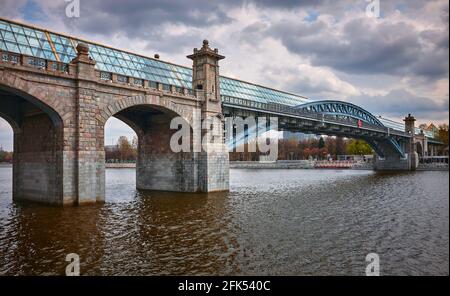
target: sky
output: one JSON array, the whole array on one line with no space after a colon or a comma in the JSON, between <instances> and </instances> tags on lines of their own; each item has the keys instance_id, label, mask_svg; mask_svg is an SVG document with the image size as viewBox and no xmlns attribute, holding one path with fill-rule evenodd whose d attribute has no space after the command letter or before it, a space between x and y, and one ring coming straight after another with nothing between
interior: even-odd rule
<instances>
[{"instance_id":1,"label":"sky","mask_svg":"<svg viewBox=\"0 0 450 296\"><path fill-rule=\"evenodd\" d=\"M449 105L449 3L443 0L426 1L410 0L306 0L302 1L284 0L219 0L135 0L121 1L79 0L79 17L70 18L66 16L66 6L77 0L2 0L0 16L36 25L115 47L150 56L158 52L163 60L191 67L191 61L185 57L196 47L200 47L203 39L208 39L211 46L227 57L220 64L220 74L303 95L315 100L334 99L346 101L359 105L374 114L400 121L409 113L413 113L420 123L448 123ZM105 144L112 144L120 135L133 136L131 129L115 118L107 122ZM11 130L7 123L0 119L0 144L7 148L11 147L12 139ZM366 12L368 5L374 6L379 2L379 14Z\"/></svg>"}]
</instances>

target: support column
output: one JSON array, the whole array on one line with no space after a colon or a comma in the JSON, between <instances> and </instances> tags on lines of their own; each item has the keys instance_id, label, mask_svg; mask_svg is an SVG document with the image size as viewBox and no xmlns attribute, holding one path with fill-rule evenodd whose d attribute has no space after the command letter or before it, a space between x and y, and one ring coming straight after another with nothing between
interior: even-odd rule
<instances>
[{"instance_id":1,"label":"support column","mask_svg":"<svg viewBox=\"0 0 450 296\"><path fill-rule=\"evenodd\" d=\"M105 173L103 135L103 126L98 126L95 115L99 113L95 89L96 85L95 68L95 61L89 58L87 45L81 43L77 45L78 56L70 63L76 67L76 76L77 80L76 91L76 115L75 148L75 177L77 204L86 204L98 202L103 202L105 198Z\"/></svg>"},{"instance_id":2,"label":"support column","mask_svg":"<svg viewBox=\"0 0 450 296\"><path fill-rule=\"evenodd\" d=\"M415 138L415 123L416 119L410 114L404 119L405 123L405 132L410 134L411 136L404 145L405 154L406 158L403 158L394 151L391 144L387 141L380 142L377 146L382 150L385 159L376 158L374 164L374 169L379 171L386 170L416 170L418 165L419 159L418 155L416 151Z\"/></svg>"},{"instance_id":3,"label":"support column","mask_svg":"<svg viewBox=\"0 0 450 296\"><path fill-rule=\"evenodd\" d=\"M229 155L224 143L224 135L223 131L224 119L222 112L221 105L219 74L219 60L226 58L219 54L217 49L210 49L208 40L204 40L203 45L201 49L194 48L193 53L187 57L193 61L193 69L192 88L197 96L201 101L200 111L203 124L201 130L202 147L201 152L196 152L196 159L198 174L198 191L206 192L221 191L229 190ZM194 146L199 144L194 142Z\"/></svg>"},{"instance_id":4,"label":"support column","mask_svg":"<svg viewBox=\"0 0 450 296\"><path fill-rule=\"evenodd\" d=\"M139 132L138 151L138 157L136 167L136 185L137 189L165 191L188 192L194 192L198 191L197 184L197 161L196 154L192 152L173 152L170 146L170 141L176 130L170 128L171 117L165 114L150 115L147 124L148 128Z\"/></svg>"},{"instance_id":5,"label":"support column","mask_svg":"<svg viewBox=\"0 0 450 296\"><path fill-rule=\"evenodd\" d=\"M23 200L43 203L55 205L60 205L65 203L63 193L62 148L60 134L60 127L54 126L49 116L44 113L23 117L20 124L20 129L14 131L13 181L13 200L18 201Z\"/></svg>"},{"instance_id":6,"label":"support column","mask_svg":"<svg viewBox=\"0 0 450 296\"><path fill-rule=\"evenodd\" d=\"M416 119L410 114L408 114L408 116L404 118L405 126L405 132L409 133L411 135L410 139L405 148L406 148L406 152L408 161L409 170L416 170L416 169L418 165L419 159L418 155L416 151L415 140L415 123Z\"/></svg>"}]
</instances>

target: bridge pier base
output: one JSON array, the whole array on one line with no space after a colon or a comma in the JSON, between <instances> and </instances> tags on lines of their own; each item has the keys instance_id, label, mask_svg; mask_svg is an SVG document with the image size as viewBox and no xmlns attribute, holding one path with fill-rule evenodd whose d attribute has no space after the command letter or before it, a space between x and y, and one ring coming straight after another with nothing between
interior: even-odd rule
<instances>
[{"instance_id":1,"label":"bridge pier base","mask_svg":"<svg viewBox=\"0 0 450 296\"><path fill-rule=\"evenodd\" d=\"M149 122L149 128L145 131L140 132L138 144L138 157L136 169L136 188L146 190L170 191L181 192L207 192L228 190L228 172L229 160L227 152L174 152L170 145L171 139L176 130L170 128L170 117L163 115L152 117Z\"/></svg>"},{"instance_id":2,"label":"bridge pier base","mask_svg":"<svg viewBox=\"0 0 450 296\"><path fill-rule=\"evenodd\" d=\"M30 201L56 205L64 203L64 183L63 179L64 171L64 152L62 148L60 127L54 126L49 116L41 112L40 114L25 116L18 121L18 126L14 130L14 146L15 148L13 160L13 200L18 201Z\"/></svg>"},{"instance_id":3,"label":"bridge pier base","mask_svg":"<svg viewBox=\"0 0 450 296\"><path fill-rule=\"evenodd\" d=\"M383 159L375 157L374 166L374 170L379 171L412 171L416 170L418 163L418 156L416 152L407 154L405 158L401 158L396 156L389 156Z\"/></svg>"},{"instance_id":4,"label":"bridge pier base","mask_svg":"<svg viewBox=\"0 0 450 296\"><path fill-rule=\"evenodd\" d=\"M214 155L206 153L196 153L161 154L140 155L137 165L136 172L136 185L137 189L146 190L183 192L211 192L228 190L228 155L224 154L220 155Z\"/></svg>"}]
</instances>

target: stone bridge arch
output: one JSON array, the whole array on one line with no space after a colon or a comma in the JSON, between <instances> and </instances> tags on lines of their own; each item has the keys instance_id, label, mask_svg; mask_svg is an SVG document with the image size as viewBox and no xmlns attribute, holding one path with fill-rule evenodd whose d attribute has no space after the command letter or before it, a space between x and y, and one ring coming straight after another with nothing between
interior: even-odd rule
<instances>
[{"instance_id":1,"label":"stone bridge arch","mask_svg":"<svg viewBox=\"0 0 450 296\"><path fill-rule=\"evenodd\" d=\"M146 95L128 96L118 100L112 102L106 105L101 112L101 116L98 120L98 125L104 125L109 118L116 115L122 111L129 108L136 106L143 105L148 106L151 108L158 108L167 112L171 112L172 116L179 116L183 118L186 122L192 125L193 119L193 107L180 106L179 104L173 102L171 98L166 96L150 95L148 94Z\"/></svg>"},{"instance_id":2,"label":"stone bridge arch","mask_svg":"<svg viewBox=\"0 0 450 296\"><path fill-rule=\"evenodd\" d=\"M64 117L64 106L58 100L54 93L50 92L48 87L40 83L20 76L5 70L1 72L0 81L0 89L14 95L22 98L44 111L49 115L54 125L59 127L63 127L63 122L62 118Z\"/></svg>"},{"instance_id":3,"label":"stone bridge arch","mask_svg":"<svg viewBox=\"0 0 450 296\"><path fill-rule=\"evenodd\" d=\"M146 190L156 190L190 192L197 191L197 180L195 174L198 164L196 160L196 155L192 150L192 130L194 106L180 105L172 101L171 97L150 95L139 95L126 97L111 103L101 112L102 115L98 123L103 129L109 117L115 117L124 122L134 130L138 138L138 154L136 166L136 188ZM171 122L174 117L181 117L186 124L190 126L190 143L191 151L173 152L170 145L172 135L178 131L170 128Z\"/></svg>"},{"instance_id":4,"label":"stone bridge arch","mask_svg":"<svg viewBox=\"0 0 450 296\"><path fill-rule=\"evenodd\" d=\"M64 175L64 124L61 116L54 106L56 101L44 87L37 86L35 83L24 78L4 71L0 79L0 116L6 120L12 127L14 140L13 169L13 200L26 200L56 204L61 204L69 202L64 197L63 179Z\"/></svg>"}]
</instances>

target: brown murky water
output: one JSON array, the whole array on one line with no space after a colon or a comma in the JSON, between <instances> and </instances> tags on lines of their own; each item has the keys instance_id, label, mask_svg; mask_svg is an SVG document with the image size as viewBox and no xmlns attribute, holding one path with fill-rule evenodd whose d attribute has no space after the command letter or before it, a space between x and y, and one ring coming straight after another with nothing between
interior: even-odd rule
<instances>
[{"instance_id":1,"label":"brown murky water","mask_svg":"<svg viewBox=\"0 0 450 296\"><path fill-rule=\"evenodd\" d=\"M381 275L449 275L449 172L427 172L384 174L366 171L294 170L231 170L231 192L210 195L136 192L135 187L135 172L131 169L107 169L107 201L103 206L55 208L31 204L16 204L11 201L11 168L0 169L0 275L40 275L63 274L66 266L65 257L68 253L79 253L82 275L345 275L365 275L365 256L371 252L379 253Z\"/></svg>"}]
</instances>

